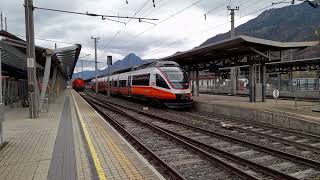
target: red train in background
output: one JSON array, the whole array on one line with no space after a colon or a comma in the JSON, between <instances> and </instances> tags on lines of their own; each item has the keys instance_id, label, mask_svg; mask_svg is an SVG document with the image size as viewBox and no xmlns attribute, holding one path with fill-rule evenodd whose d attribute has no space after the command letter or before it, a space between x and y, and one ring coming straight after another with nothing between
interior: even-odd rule
<instances>
[{"instance_id":1,"label":"red train in background","mask_svg":"<svg viewBox=\"0 0 320 180\"><path fill-rule=\"evenodd\" d=\"M83 79L79 78L78 78L74 80L72 84L72 88L76 90L77 91L83 91L85 88L85 83Z\"/></svg>"}]
</instances>

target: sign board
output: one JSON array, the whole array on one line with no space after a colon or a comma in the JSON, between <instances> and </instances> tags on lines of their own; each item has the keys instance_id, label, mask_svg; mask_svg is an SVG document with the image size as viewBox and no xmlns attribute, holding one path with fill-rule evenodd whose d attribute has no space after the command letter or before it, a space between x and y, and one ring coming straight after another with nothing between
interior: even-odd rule
<instances>
[{"instance_id":1,"label":"sign board","mask_svg":"<svg viewBox=\"0 0 320 180\"><path fill-rule=\"evenodd\" d=\"M274 89L273 93L273 97L277 99L279 96L279 90L278 89Z\"/></svg>"},{"instance_id":2,"label":"sign board","mask_svg":"<svg viewBox=\"0 0 320 180\"><path fill-rule=\"evenodd\" d=\"M269 74L269 77L278 77L278 74Z\"/></svg>"},{"instance_id":3,"label":"sign board","mask_svg":"<svg viewBox=\"0 0 320 180\"><path fill-rule=\"evenodd\" d=\"M275 98L276 103L277 105L277 100L279 96L279 90L278 89L274 89L273 94L274 99Z\"/></svg>"},{"instance_id":4,"label":"sign board","mask_svg":"<svg viewBox=\"0 0 320 180\"><path fill-rule=\"evenodd\" d=\"M35 66L34 58L27 58L27 67L30 68L34 68Z\"/></svg>"},{"instance_id":5,"label":"sign board","mask_svg":"<svg viewBox=\"0 0 320 180\"><path fill-rule=\"evenodd\" d=\"M53 50L52 49L48 49L47 47L46 52L47 55L52 55L53 54Z\"/></svg>"},{"instance_id":6,"label":"sign board","mask_svg":"<svg viewBox=\"0 0 320 180\"><path fill-rule=\"evenodd\" d=\"M107 56L107 63L108 67L112 65L112 56Z\"/></svg>"}]
</instances>

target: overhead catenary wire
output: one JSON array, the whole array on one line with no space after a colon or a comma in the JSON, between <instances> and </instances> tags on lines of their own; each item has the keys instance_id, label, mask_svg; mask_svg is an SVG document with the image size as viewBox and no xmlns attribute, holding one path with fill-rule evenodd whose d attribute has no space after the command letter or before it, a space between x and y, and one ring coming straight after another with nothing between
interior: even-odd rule
<instances>
[{"instance_id":1,"label":"overhead catenary wire","mask_svg":"<svg viewBox=\"0 0 320 180\"><path fill-rule=\"evenodd\" d=\"M211 9L205 13L204 14L205 21L207 19L207 15L208 15L213 12L218 10L219 9L220 9L226 5L229 4L228 2L226 3L222 3L218 6L212 9Z\"/></svg>"},{"instance_id":2,"label":"overhead catenary wire","mask_svg":"<svg viewBox=\"0 0 320 180\"><path fill-rule=\"evenodd\" d=\"M37 37L34 38L37 40L45 41L58 43L67 44L74 45L78 43L75 43L63 41L56 40L43 38ZM16 35L16 36L25 38L25 35Z\"/></svg>"},{"instance_id":3,"label":"overhead catenary wire","mask_svg":"<svg viewBox=\"0 0 320 180\"><path fill-rule=\"evenodd\" d=\"M154 49L146 53L143 54L146 55L152 55L157 53L153 53L160 50L171 46L175 44L180 40L181 40L180 38L179 40L177 40L173 42L171 42L156 49ZM250 15L266 9L270 7L274 6L274 4L270 4L272 5L269 5L260 9L250 12L245 15L238 18L237 19L237 20L241 19ZM229 23L229 21L226 21L226 22L219 24L215 26L210 26L210 30L214 28L216 28L220 26L225 25ZM185 40L187 36L185 36L185 37L181 39L184 40ZM204 31L202 32L201 33L201 34L205 32ZM282 0L285 1L287 0ZM278 1L281 2L283 1ZM207 29L206 31L208 31Z\"/></svg>"},{"instance_id":4,"label":"overhead catenary wire","mask_svg":"<svg viewBox=\"0 0 320 180\"><path fill-rule=\"evenodd\" d=\"M152 52L153 52L163 48L171 46L177 43L177 41L173 42L172 42L168 44L164 45L163 44L165 43L160 44L164 46L160 46L162 47L149 51ZM228 3L224 3L219 6L212 9L206 12L209 13L210 13L214 11L225 7L225 5L229 4L229 1ZM222 24L219 24L219 26L224 25L229 22L226 22ZM183 38L183 40L187 39L185 38L187 37ZM217 13L220 14L222 13ZM146 53L149 54L151 53Z\"/></svg>"},{"instance_id":5,"label":"overhead catenary wire","mask_svg":"<svg viewBox=\"0 0 320 180\"><path fill-rule=\"evenodd\" d=\"M140 9L136 11L132 17L133 18L130 18L122 28L118 31L117 32L106 44L106 45L103 46L102 50L103 50L108 47L111 43L113 41L114 41L117 36L124 30L126 26L132 19L137 18L135 17L149 2L149 0L148 0L139 8ZM144 19L139 18L141 19L138 18L140 21Z\"/></svg>"},{"instance_id":6,"label":"overhead catenary wire","mask_svg":"<svg viewBox=\"0 0 320 180\"><path fill-rule=\"evenodd\" d=\"M133 38L137 38L148 31L159 25L172 18L188 9L202 1L203 0L197 0L199 1L194 2L188 6L171 15L161 21L157 24L153 26L138 34Z\"/></svg>"},{"instance_id":7,"label":"overhead catenary wire","mask_svg":"<svg viewBox=\"0 0 320 180\"><path fill-rule=\"evenodd\" d=\"M147 20L158 20L160 19L152 18L139 17L129 16L124 16L112 15L108 15L98 14L86 12L84 13L80 12L70 11L55 9L39 7L34 6L33 8L36 9L51 11L65 13L81 15L97 17L113 18L128 19L135 19L140 20L138 19Z\"/></svg>"},{"instance_id":8,"label":"overhead catenary wire","mask_svg":"<svg viewBox=\"0 0 320 180\"><path fill-rule=\"evenodd\" d=\"M143 12L142 12L141 16L143 16L147 17L151 14L155 12L157 11L155 10L159 10L162 6L163 8L164 3L162 2L171 1L169 0L164 0L166 1L162 0L160 0L156 1L157 4L157 8L156 9L149 12L147 12L153 8L151 5L149 8L148 8ZM148 14L145 14L146 13Z\"/></svg>"}]
</instances>

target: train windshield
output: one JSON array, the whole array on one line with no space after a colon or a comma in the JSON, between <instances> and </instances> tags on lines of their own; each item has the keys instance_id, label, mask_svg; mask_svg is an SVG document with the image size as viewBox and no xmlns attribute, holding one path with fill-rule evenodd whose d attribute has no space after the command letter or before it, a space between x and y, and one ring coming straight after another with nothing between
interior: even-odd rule
<instances>
[{"instance_id":1,"label":"train windshield","mask_svg":"<svg viewBox=\"0 0 320 180\"><path fill-rule=\"evenodd\" d=\"M177 67L161 67L161 69L165 74L173 87L175 88L182 89L188 89L189 87L188 77L187 76L185 72L181 68Z\"/></svg>"}]
</instances>

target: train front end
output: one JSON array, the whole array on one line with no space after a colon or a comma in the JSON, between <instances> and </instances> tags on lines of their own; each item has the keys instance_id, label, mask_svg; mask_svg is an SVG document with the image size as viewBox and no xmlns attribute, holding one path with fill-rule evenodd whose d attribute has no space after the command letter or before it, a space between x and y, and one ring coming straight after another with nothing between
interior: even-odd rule
<instances>
[{"instance_id":1,"label":"train front end","mask_svg":"<svg viewBox=\"0 0 320 180\"><path fill-rule=\"evenodd\" d=\"M165 66L157 68L161 71L161 73L164 77L170 88L170 92L174 95L175 99L167 99L163 102L167 107L172 108L191 108L193 105L193 103L191 91L188 77L185 71L177 64L178 65L172 66Z\"/></svg>"},{"instance_id":2,"label":"train front end","mask_svg":"<svg viewBox=\"0 0 320 180\"><path fill-rule=\"evenodd\" d=\"M77 91L83 91L85 88L85 83L83 79L79 78L78 78L74 80L72 84L73 89L75 89Z\"/></svg>"}]
</instances>

